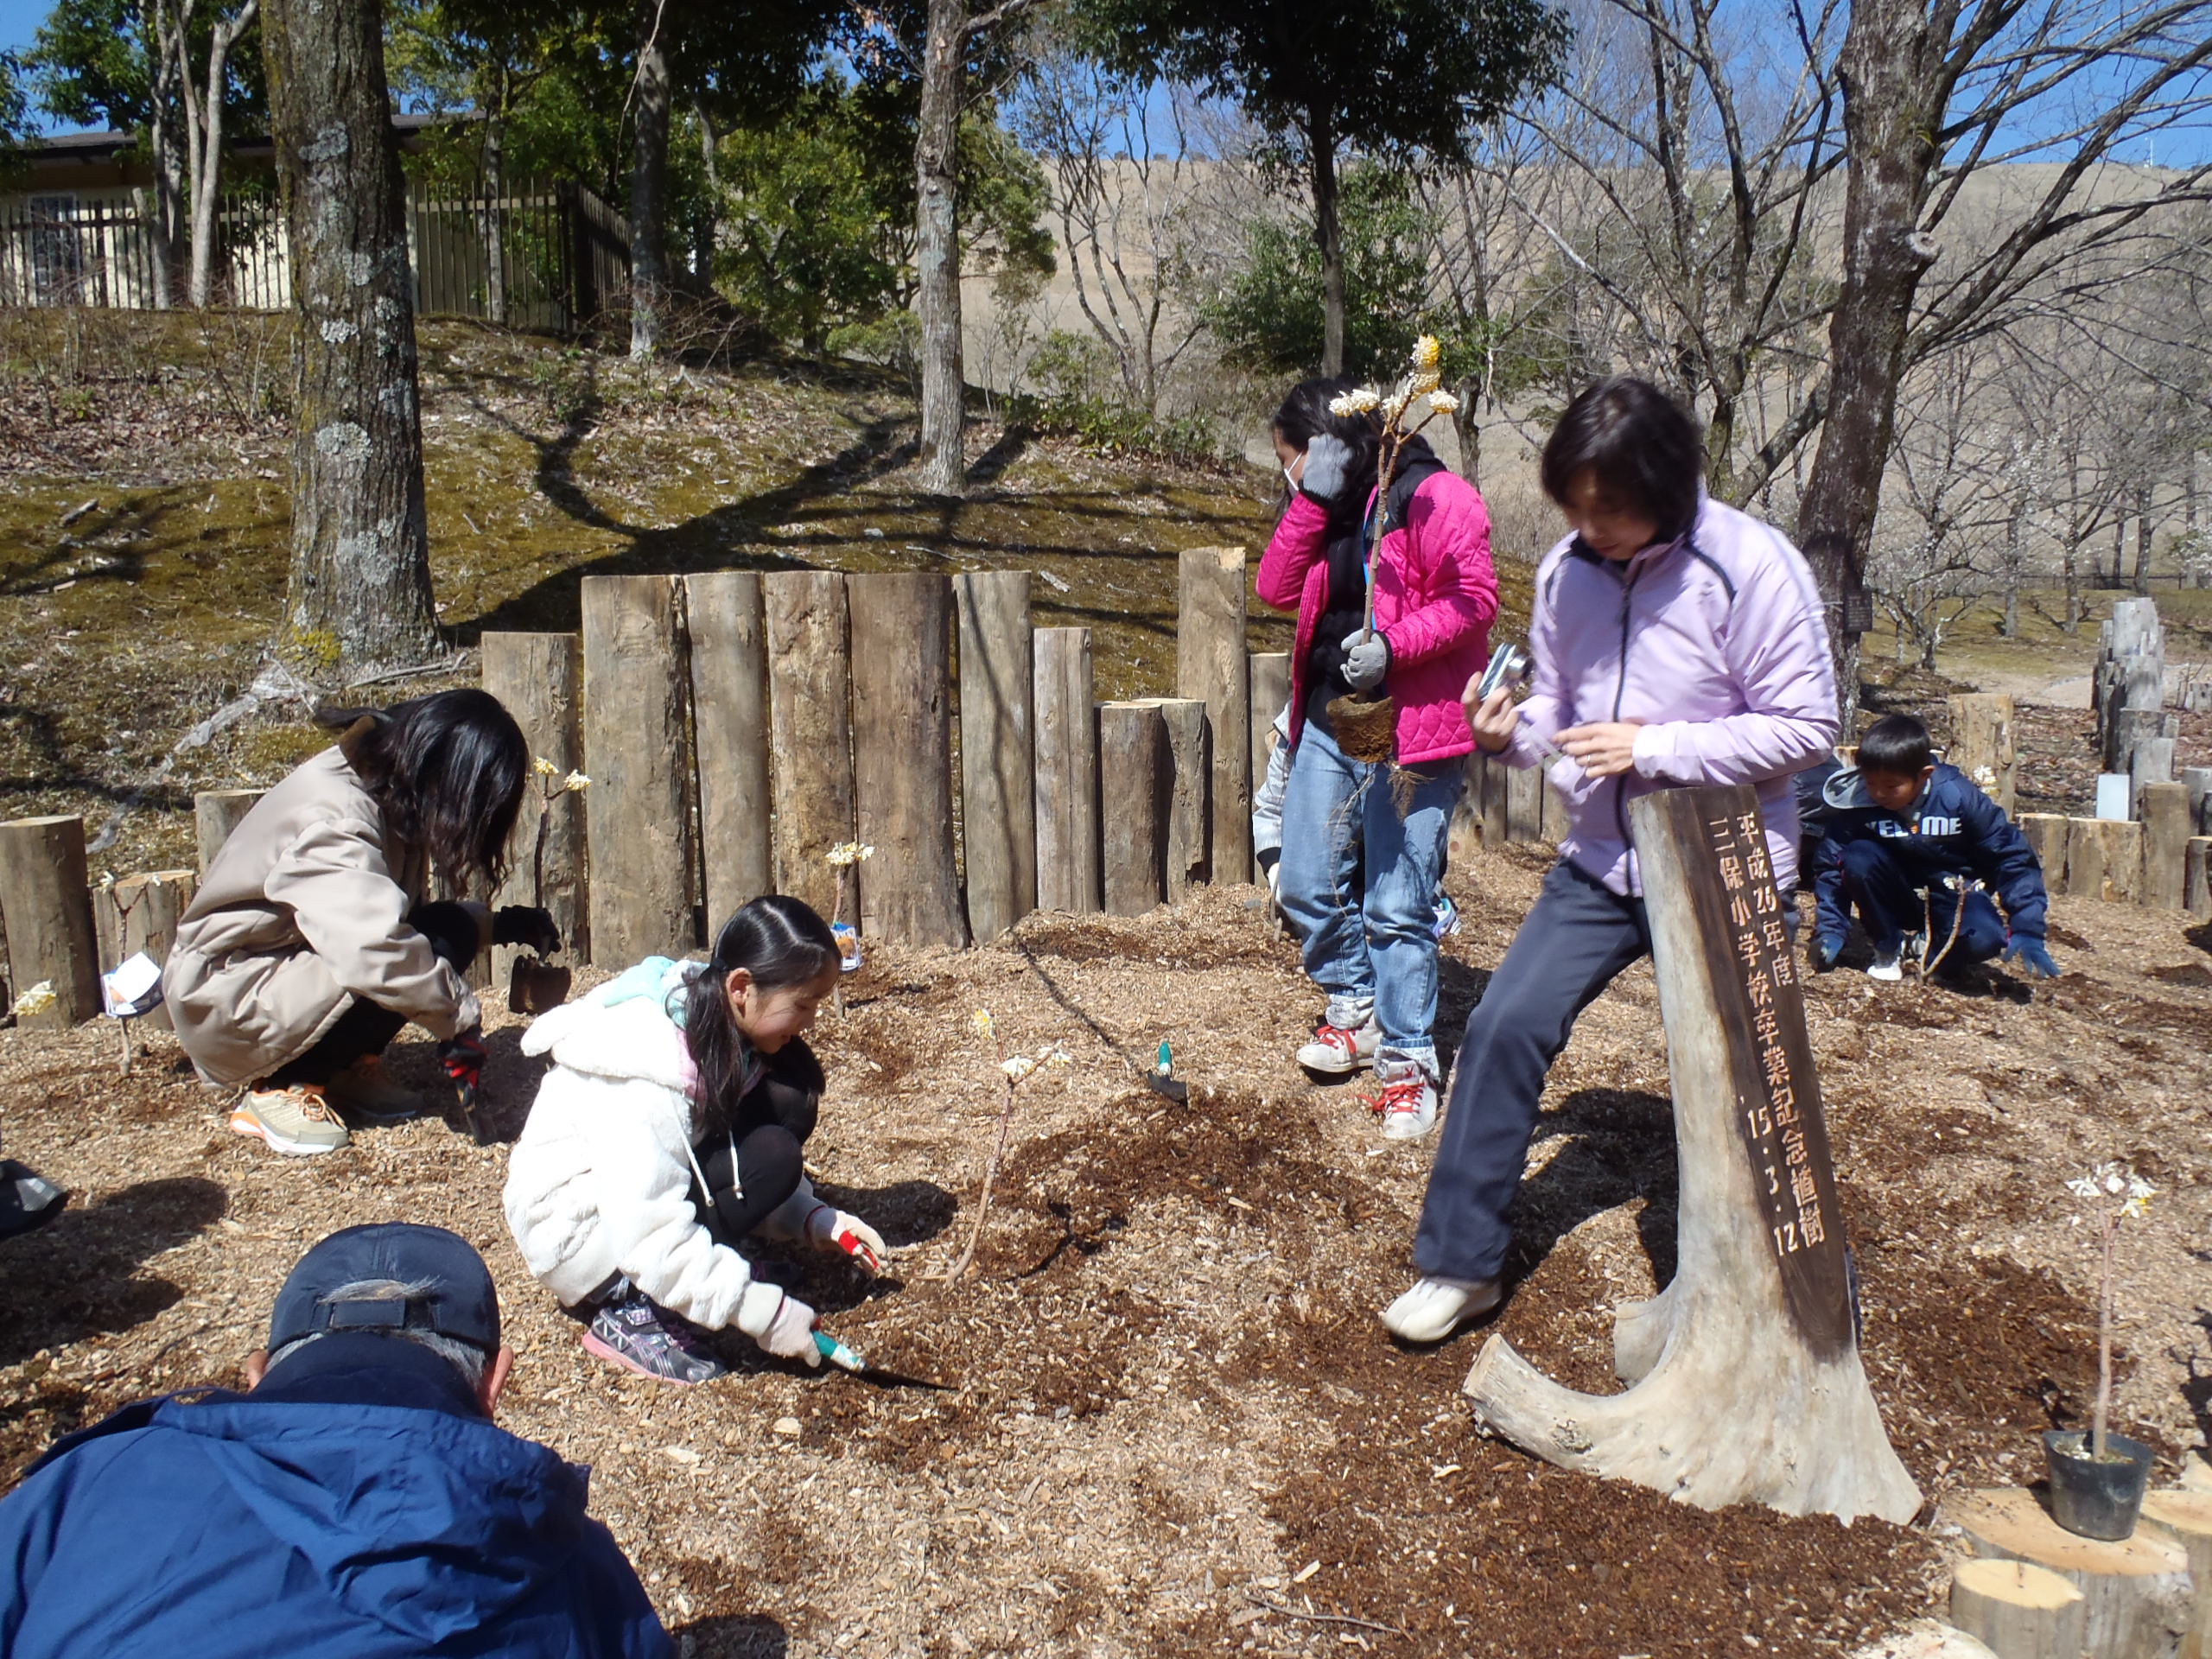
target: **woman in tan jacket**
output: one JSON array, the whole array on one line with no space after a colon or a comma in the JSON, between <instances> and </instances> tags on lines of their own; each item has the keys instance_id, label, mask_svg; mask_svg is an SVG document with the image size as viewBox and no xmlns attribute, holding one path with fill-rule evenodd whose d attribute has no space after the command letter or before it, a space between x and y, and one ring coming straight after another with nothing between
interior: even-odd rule
<instances>
[{"instance_id":1,"label":"woman in tan jacket","mask_svg":"<svg viewBox=\"0 0 2212 1659\"><path fill-rule=\"evenodd\" d=\"M346 728L339 741L264 795L219 849L180 925L164 973L165 998L179 1039L204 1080L214 1086L246 1085L230 1126L287 1154L310 1155L346 1145L349 1135L332 1106L369 1119L412 1115L423 1103L383 1076L380 1052L410 1020L437 1037L448 1075L471 1084L482 1060L480 1009L464 974L479 950L493 941L557 950L560 938L543 910L425 900L431 866L452 888L496 887L531 763L521 729L495 697L466 689L402 702L386 710L322 716Z\"/></svg>"}]
</instances>

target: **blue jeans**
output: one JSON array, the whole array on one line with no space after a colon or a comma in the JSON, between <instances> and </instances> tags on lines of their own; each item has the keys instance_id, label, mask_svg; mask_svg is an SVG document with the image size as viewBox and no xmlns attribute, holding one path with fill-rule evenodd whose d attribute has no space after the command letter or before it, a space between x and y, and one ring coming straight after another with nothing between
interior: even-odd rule
<instances>
[{"instance_id":1,"label":"blue jeans","mask_svg":"<svg viewBox=\"0 0 2212 1659\"><path fill-rule=\"evenodd\" d=\"M1329 734L1309 723L1300 735L1283 803L1280 897L1283 909L1301 938L1305 971L1330 996L1331 1024L1355 1024L1370 1006L1381 1030L1378 1060L1412 1060L1435 1078L1438 1068L1433 1031L1439 988L1433 900L1442 868L1451 816L1464 786L1465 767L1457 758L1408 770L1415 786L1402 817L1390 766L1347 760Z\"/></svg>"},{"instance_id":2,"label":"blue jeans","mask_svg":"<svg viewBox=\"0 0 2212 1659\"><path fill-rule=\"evenodd\" d=\"M1879 954L1897 952L1905 933L1930 930L1927 950L1932 958L1941 951L1942 966L1957 969L1994 957L2005 949L2008 940L2007 925L1986 892L1969 891L1964 894L1965 916L1959 917L1961 896L1937 881L1929 886L1924 904L1912 874L1878 838L1847 842L1840 851L1848 899L1854 901L1872 945Z\"/></svg>"}]
</instances>

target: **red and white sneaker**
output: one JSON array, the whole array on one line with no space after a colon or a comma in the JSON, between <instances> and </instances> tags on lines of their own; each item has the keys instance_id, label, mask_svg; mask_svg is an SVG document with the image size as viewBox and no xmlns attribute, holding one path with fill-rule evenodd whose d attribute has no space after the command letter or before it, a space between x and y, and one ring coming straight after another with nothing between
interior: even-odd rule
<instances>
[{"instance_id":1,"label":"red and white sneaker","mask_svg":"<svg viewBox=\"0 0 2212 1659\"><path fill-rule=\"evenodd\" d=\"M1379 1046L1382 1033L1378 1024L1371 1017L1357 1028L1339 1027L1325 1020L1317 1026L1313 1038L1296 1051L1297 1063L1310 1071L1343 1077L1370 1065Z\"/></svg>"},{"instance_id":2,"label":"red and white sneaker","mask_svg":"<svg viewBox=\"0 0 2212 1659\"><path fill-rule=\"evenodd\" d=\"M1377 1063L1374 1077L1381 1088L1366 1100L1370 1109L1378 1117L1384 1139L1408 1141L1422 1138L1433 1129L1437 1118L1438 1097L1433 1082L1417 1061L1394 1060Z\"/></svg>"}]
</instances>

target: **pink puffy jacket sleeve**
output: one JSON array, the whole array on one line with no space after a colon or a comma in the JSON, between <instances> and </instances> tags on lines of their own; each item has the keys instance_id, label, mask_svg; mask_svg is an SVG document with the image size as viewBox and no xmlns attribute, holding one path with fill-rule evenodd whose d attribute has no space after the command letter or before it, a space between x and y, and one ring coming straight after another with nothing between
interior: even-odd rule
<instances>
[{"instance_id":1,"label":"pink puffy jacket sleeve","mask_svg":"<svg viewBox=\"0 0 2212 1659\"><path fill-rule=\"evenodd\" d=\"M1326 512L1313 498L1300 492L1293 500L1265 550L1255 579L1255 592L1262 601L1277 609L1294 612L1299 609L1310 570L1326 556Z\"/></svg>"},{"instance_id":2,"label":"pink puffy jacket sleeve","mask_svg":"<svg viewBox=\"0 0 2212 1659\"><path fill-rule=\"evenodd\" d=\"M1414 664L1448 652L1488 627L1497 613L1497 586L1491 553L1489 519L1479 493L1452 475L1440 474L1416 490L1408 508L1406 532L1414 550L1413 563L1434 573L1428 601L1395 617L1383 631L1394 662Z\"/></svg>"}]
</instances>

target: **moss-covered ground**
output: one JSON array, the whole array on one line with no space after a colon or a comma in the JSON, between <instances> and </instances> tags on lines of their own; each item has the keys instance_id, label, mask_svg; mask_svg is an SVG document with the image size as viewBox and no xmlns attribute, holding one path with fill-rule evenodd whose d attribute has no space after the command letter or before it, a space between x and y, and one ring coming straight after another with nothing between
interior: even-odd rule
<instances>
[{"instance_id":1,"label":"moss-covered ground","mask_svg":"<svg viewBox=\"0 0 2212 1659\"><path fill-rule=\"evenodd\" d=\"M420 329L429 524L439 611L456 648L472 647L485 630L575 628L582 578L596 574L815 567L853 570L1033 569L1037 622L1092 627L1100 696L1154 694L1173 689L1177 554L1198 545L1241 545L1255 557L1272 523L1272 477L1244 464L1172 465L976 424L970 434L974 487L957 502L925 496L912 484L914 399L903 381L865 365L788 359L640 368L609 353L435 319ZM270 783L323 741L298 705L265 711L163 765L180 738L253 682L277 618L287 564L289 329L284 319L238 314L0 313L0 816L80 811L96 833L128 806L94 865L121 871L191 862L190 798L196 789ZM436 677L360 690L376 702L449 682ZM1286 622L1255 617L1255 648L1287 645Z\"/></svg>"}]
</instances>

